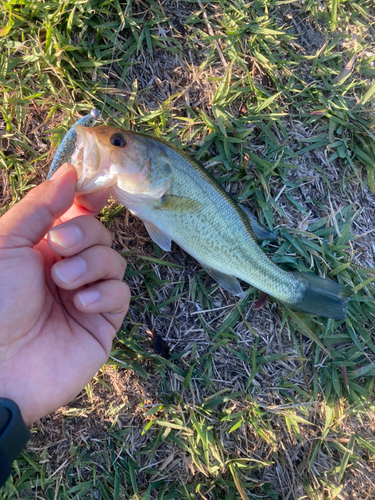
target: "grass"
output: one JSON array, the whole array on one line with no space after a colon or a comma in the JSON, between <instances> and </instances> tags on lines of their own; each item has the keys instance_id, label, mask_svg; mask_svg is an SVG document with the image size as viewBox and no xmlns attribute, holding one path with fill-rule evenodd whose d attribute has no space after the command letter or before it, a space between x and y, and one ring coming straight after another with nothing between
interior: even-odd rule
<instances>
[{"instance_id":1,"label":"grass","mask_svg":"<svg viewBox=\"0 0 375 500\"><path fill-rule=\"evenodd\" d=\"M262 246L276 264L289 271L314 271L352 287L356 293L344 321L327 320L291 311L270 299L261 311L252 309L260 293L251 287L241 301L224 293L191 258L175 246L168 255L151 243L139 221L112 202L102 211L101 220L115 233L115 245L128 261L126 277L133 291L132 305L107 364L75 402L35 424L33 440L14 466L13 475L1 490L2 498L175 500L179 499L326 499L374 496L374 428L373 393L375 346L373 211L375 196L375 161L374 120L375 80L374 7L370 1L335 0L294 2L225 0L208 2L73 0L42 2L8 0L0 4L0 168L3 182L0 191L0 209L3 213L45 177L55 148L74 120L95 105L108 122L167 138L204 163L232 196L246 205L278 236L277 242ZM163 336L172 354L168 360L154 351L152 337Z\"/></svg>"}]
</instances>

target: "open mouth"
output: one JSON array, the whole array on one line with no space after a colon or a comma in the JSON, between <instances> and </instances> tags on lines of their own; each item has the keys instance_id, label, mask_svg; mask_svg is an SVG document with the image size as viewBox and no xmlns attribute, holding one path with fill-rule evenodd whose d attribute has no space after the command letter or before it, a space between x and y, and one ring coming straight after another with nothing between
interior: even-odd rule
<instances>
[{"instance_id":1,"label":"open mouth","mask_svg":"<svg viewBox=\"0 0 375 500\"><path fill-rule=\"evenodd\" d=\"M71 158L71 162L76 169L77 171L79 181L80 180L82 176L83 170L83 160L84 154L83 145L82 134L77 134L77 139L73 153Z\"/></svg>"},{"instance_id":2,"label":"open mouth","mask_svg":"<svg viewBox=\"0 0 375 500\"><path fill-rule=\"evenodd\" d=\"M109 186L113 185L117 180L117 176L111 175L109 167L110 163L105 152L100 150L94 135L92 129L87 127L76 126L77 138L75 149L72 155L71 162L77 171L78 176L78 180L75 191L79 194L85 194L92 193Z\"/></svg>"}]
</instances>

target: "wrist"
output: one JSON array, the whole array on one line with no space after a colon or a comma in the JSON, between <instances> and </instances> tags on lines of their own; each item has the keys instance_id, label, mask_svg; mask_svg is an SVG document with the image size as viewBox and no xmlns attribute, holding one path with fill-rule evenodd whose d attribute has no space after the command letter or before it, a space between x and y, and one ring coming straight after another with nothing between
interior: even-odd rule
<instances>
[{"instance_id":1,"label":"wrist","mask_svg":"<svg viewBox=\"0 0 375 500\"><path fill-rule=\"evenodd\" d=\"M0 406L7 407L8 411L12 411L11 408L8 408L8 401L11 401L10 406L17 409L13 410L20 414L19 415L22 421L26 427L30 427L37 419L33 420L29 418L26 411L25 405L26 404L22 405L22 397L17 393L13 393L13 391L6 391L0 390ZM1 421L0 423L0 433L1 431Z\"/></svg>"},{"instance_id":2,"label":"wrist","mask_svg":"<svg viewBox=\"0 0 375 500\"><path fill-rule=\"evenodd\" d=\"M18 456L26 444L30 437L30 433L27 428L23 420L21 413L17 404L9 399L0 398L0 486L3 484L10 473L10 468L12 463Z\"/></svg>"}]
</instances>

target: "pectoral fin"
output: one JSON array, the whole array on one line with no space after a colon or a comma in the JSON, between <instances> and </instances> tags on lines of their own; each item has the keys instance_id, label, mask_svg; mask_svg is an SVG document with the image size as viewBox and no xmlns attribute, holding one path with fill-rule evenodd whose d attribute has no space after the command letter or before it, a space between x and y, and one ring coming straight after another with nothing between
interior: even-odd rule
<instances>
[{"instance_id":1,"label":"pectoral fin","mask_svg":"<svg viewBox=\"0 0 375 500\"><path fill-rule=\"evenodd\" d=\"M170 251L171 249L171 239L154 225L150 222L146 221L143 221L147 231L152 240L161 248L165 251Z\"/></svg>"},{"instance_id":2,"label":"pectoral fin","mask_svg":"<svg viewBox=\"0 0 375 500\"><path fill-rule=\"evenodd\" d=\"M247 214L250 220L250 223L255 235L257 238L262 240L266 239L270 239L274 240L276 239L276 235L266 229L262 226L260 224L255 216L245 207L239 204L240 208Z\"/></svg>"},{"instance_id":3,"label":"pectoral fin","mask_svg":"<svg viewBox=\"0 0 375 500\"><path fill-rule=\"evenodd\" d=\"M201 264L208 274L223 288L230 293L236 296L243 298L245 294L238 280L233 276L225 274L215 269L205 266Z\"/></svg>"},{"instance_id":4,"label":"pectoral fin","mask_svg":"<svg viewBox=\"0 0 375 500\"><path fill-rule=\"evenodd\" d=\"M200 211L202 209L202 205L200 202L184 197L177 196L173 195L164 195L158 200L153 205L155 209L175 212L182 213L192 213Z\"/></svg>"}]
</instances>

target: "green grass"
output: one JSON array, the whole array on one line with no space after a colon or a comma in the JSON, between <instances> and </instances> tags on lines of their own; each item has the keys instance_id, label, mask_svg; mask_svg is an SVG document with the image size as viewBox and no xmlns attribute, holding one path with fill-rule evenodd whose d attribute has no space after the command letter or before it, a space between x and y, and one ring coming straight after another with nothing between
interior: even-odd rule
<instances>
[{"instance_id":1,"label":"green grass","mask_svg":"<svg viewBox=\"0 0 375 500\"><path fill-rule=\"evenodd\" d=\"M260 293L251 287L241 302L222 293L206 273L176 249L167 255L149 241L138 224L112 203L100 215L110 230L132 235L128 246L116 235L116 245L128 260L126 275L133 292L131 310L116 341L109 364L86 389L85 396L57 415L57 432L48 418L35 428L35 437L43 446L28 449L15 464L13 475L1 491L2 498L91 499L170 499L347 498L356 486L369 492L375 447L371 434L375 349L374 269L367 264L371 239L360 234L373 229L370 210L375 198L375 79L374 8L370 1L331 0L325 4L307 0L300 7L278 0L191 2L68 0L61 2L11 1L0 4L0 168L6 183L0 193L2 214L45 176L55 148L77 116L96 106L108 122L165 137L199 159L234 197L255 211L261 222L278 236L277 243L263 246L274 262L288 271L313 271L348 285L357 292L349 305L346 321L327 320L293 312L270 299L262 311L251 310ZM173 349L169 361L154 353L147 331L159 332ZM125 404L116 388L118 380L126 380L132 392ZM64 444L56 449L51 435L53 429ZM93 420L102 430L97 437L88 425Z\"/></svg>"}]
</instances>

